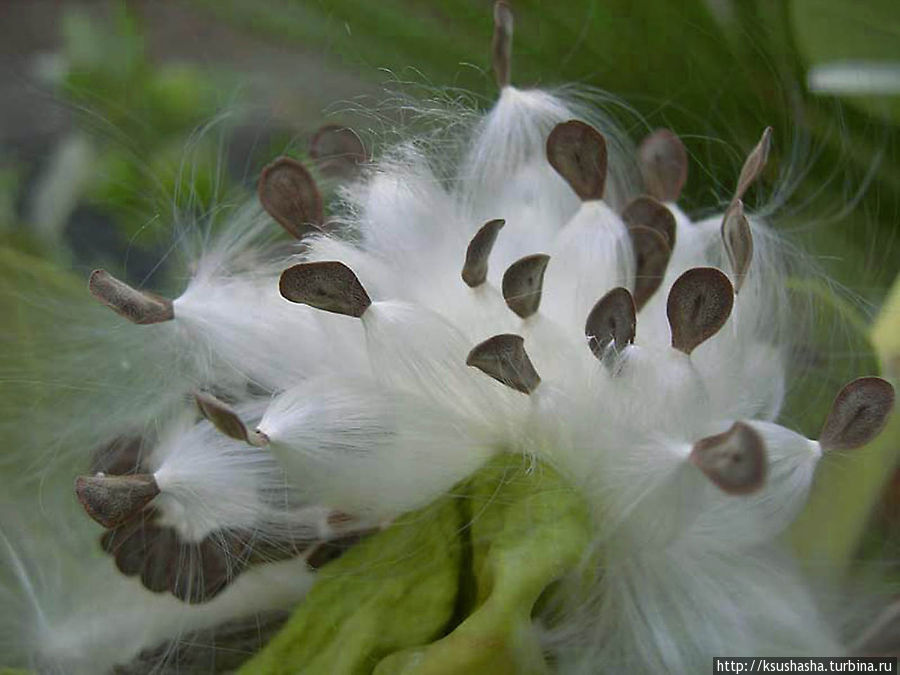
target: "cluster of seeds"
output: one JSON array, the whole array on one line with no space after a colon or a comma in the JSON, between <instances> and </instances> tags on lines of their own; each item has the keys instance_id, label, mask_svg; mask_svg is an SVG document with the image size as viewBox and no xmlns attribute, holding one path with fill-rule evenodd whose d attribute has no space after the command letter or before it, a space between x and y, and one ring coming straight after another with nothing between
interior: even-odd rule
<instances>
[{"instance_id":1,"label":"cluster of seeds","mask_svg":"<svg viewBox=\"0 0 900 675\"><path fill-rule=\"evenodd\" d=\"M512 16L506 3L496 3L493 61L501 99L473 131L452 184L441 183L419 147L402 147L381 163L371 161L358 135L343 127L328 126L313 137L312 154L323 174L354 175L344 194L343 230L326 219L322 196L310 171L295 159L280 157L262 171L257 192L264 211L298 241L294 254L267 258L255 270L234 269L235 251L214 249L179 299L170 300L129 286L101 269L90 275L90 292L132 323L167 326L172 343L191 355L183 381L203 419L190 413L157 440L118 444L114 459L76 481L76 494L89 515L108 530L101 541L123 574L139 576L144 586L194 603L212 600L248 566L302 555L312 567L406 511L428 504L501 451L536 457L558 468L593 507L604 574L593 597L596 629L577 657L684 672L713 653L766 651L772 625L780 628L778 649L801 650L836 641L786 626L809 624L813 601L783 589L797 580L792 571L763 575L762 569L777 566L777 539L802 508L823 452L860 448L880 432L893 406L893 387L879 377L858 378L839 391L817 442L775 424L784 394L787 310L777 240L768 227L745 214L744 195L764 170L772 141L769 128L747 157L722 215L694 223L676 205L688 174L688 153L673 131L659 129L642 141L633 158L643 182L639 190L606 190L614 163L607 137L562 98L510 86ZM713 616L717 610L731 617L673 644L662 638L688 618ZM732 604L720 608L725 594L762 593L769 624Z\"/></svg>"}]
</instances>

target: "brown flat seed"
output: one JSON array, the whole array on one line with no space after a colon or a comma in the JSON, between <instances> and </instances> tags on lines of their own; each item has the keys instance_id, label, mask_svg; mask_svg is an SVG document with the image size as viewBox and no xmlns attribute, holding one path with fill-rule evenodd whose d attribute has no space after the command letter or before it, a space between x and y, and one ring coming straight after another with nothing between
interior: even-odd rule
<instances>
[{"instance_id":1,"label":"brown flat seed","mask_svg":"<svg viewBox=\"0 0 900 675\"><path fill-rule=\"evenodd\" d=\"M183 675L198 675L202 673L215 673L236 672L240 666L260 651L283 626L290 614L286 611L277 610L260 613L254 612L249 615L204 629L188 632L180 632L177 643L167 640L145 649L126 663L114 666L113 675L158 675L179 673Z\"/></svg>"},{"instance_id":2,"label":"brown flat seed","mask_svg":"<svg viewBox=\"0 0 900 675\"><path fill-rule=\"evenodd\" d=\"M150 522L142 522L139 528L128 533L113 551L116 565L120 572L127 576L133 576L141 574L144 564L147 552L161 533L162 529Z\"/></svg>"},{"instance_id":3,"label":"brown flat seed","mask_svg":"<svg viewBox=\"0 0 900 675\"><path fill-rule=\"evenodd\" d=\"M602 359L608 347L612 344L616 352L621 352L628 344L632 344L635 338L636 324L635 305L631 295L627 289L620 287L612 290L596 303L587 317L585 331L590 349L598 359Z\"/></svg>"},{"instance_id":4,"label":"brown flat seed","mask_svg":"<svg viewBox=\"0 0 900 675\"><path fill-rule=\"evenodd\" d=\"M316 546L310 549L306 557L306 562L313 569L319 569L328 563L338 558L351 548L371 534L379 531L375 529L356 533L342 537L321 542Z\"/></svg>"},{"instance_id":5,"label":"brown flat seed","mask_svg":"<svg viewBox=\"0 0 900 675\"><path fill-rule=\"evenodd\" d=\"M263 169L258 184L258 196L261 204L268 214L298 240L309 232L322 227L324 219L322 198L311 175L301 163L289 157L279 157Z\"/></svg>"},{"instance_id":6,"label":"brown flat seed","mask_svg":"<svg viewBox=\"0 0 900 675\"><path fill-rule=\"evenodd\" d=\"M549 163L569 184L578 196L584 201L603 199L607 168L607 148L605 139L601 133L586 123L576 120L572 120L556 125L547 138L546 151Z\"/></svg>"},{"instance_id":7,"label":"brown flat seed","mask_svg":"<svg viewBox=\"0 0 900 675\"><path fill-rule=\"evenodd\" d=\"M316 166L324 174L332 176L350 176L356 171L360 164L366 162L368 157L361 139L353 129L342 125L328 124L320 128L310 139L309 152L311 157L316 160Z\"/></svg>"},{"instance_id":8,"label":"brown flat seed","mask_svg":"<svg viewBox=\"0 0 900 675\"><path fill-rule=\"evenodd\" d=\"M92 474L101 473L112 475L119 475L132 474L139 471L143 454L144 438L139 435L124 435L117 438L95 451L91 463L90 470Z\"/></svg>"},{"instance_id":9,"label":"brown flat seed","mask_svg":"<svg viewBox=\"0 0 900 675\"><path fill-rule=\"evenodd\" d=\"M729 207L724 216L721 228L721 233L725 249L735 276L735 293L739 292L749 268L753 253L753 241L751 228L743 210L743 204L742 200L736 200Z\"/></svg>"},{"instance_id":10,"label":"brown flat seed","mask_svg":"<svg viewBox=\"0 0 900 675\"><path fill-rule=\"evenodd\" d=\"M765 167L771 147L772 127L766 127L758 143L747 157L741 171L735 193L732 201L741 200L749 187L761 174Z\"/></svg>"},{"instance_id":11,"label":"brown flat seed","mask_svg":"<svg viewBox=\"0 0 900 675\"><path fill-rule=\"evenodd\" d=\"M665 237L666 242L670 249L674 249L676 238L676 222L673 214L667 207L652 197L646 196L639 196L631 201L622 212L622 217L629 228L640 226L649 228L658 232Z\"/></svg>"},{"instance_id":12,"label":"brown flat seed","mask_svg":"<svg viewBox=\"0 0 900 675\"><path fill-rule=\"evenodd\" d=\"M249 430L234 410L229 406L215 397L205 392L194 392L194 398L202 415L208 420L220 431L228 437L246 442L251 445L257 447L266 446L268 439L262 432Z\"/></svg>"},{"instance_id":13,"label":"brown flat seed","mask_svg":"<svg viewBox=\"0 0 900 675\"><path fill-rule=\"evenodd\" d=\"M707 267L690 269L680 276L673 285L667 300L667 315L672 334L672 346L688 355L700 344L714 335L720 330L730 315L733 306L734 294L732 284L719 269Z\"/></svg>"},{"instance_id":14,"label":"brown flat seed","mask_svg":"<svg viewBox=\"0 0 900 675\"><path fill-rule=\"evenodd\" d=\"M671 249L668 245L663 234L656 230L641 226L635 226L628 230L635 256L636 265L635 278L634 302L637 312L641 309L657 290L663 281L668 263L671 257Z\"/></svg>"},{"instance_id":15,"label":"brown flat seed","mask_svg":"<svg viewBox=\"0 0 900 675\"><path fill-rule=\"evenodd\" d=\"M153 527L151 531L156 530L151 536L144 552L144 560L140 573L140 579L145 588L156 593L165 592L169 587L170 579L182 553L180 543L173 529L165 527L161 528Z\"/></svg>"},{"instance_id":16,"label":"brown flat seed","mask_svg":"<svg viewBox=\"0 0 900 675\"><path fill-rule=\"evenodd\" d=\"M488 260L500 230L506 224L504 219L495 219L487 222L480 228L472 238L467 248L466 256L462 274L463 281L469 286L474 288L484 283L487 277L488 269Z\"/></svg>"},{"instance_id":17,"label":"brown flat seed","mask_svg":"<svg viewBox=\"0 0 900 675\"><path fill-rule=\"evenodd\" d=\"M512 334L500 334L488 339L472 349L467 358L467 365L476 368L505 385L522 393L529 394L535 390L541 381L524 348L524 339L520 336Z\"/></svg>"},{"instance_id":18,"label":"brown flat seed","mask_svg":"<svg viewBox=\"0 0 900 675\"><path fill-rule=\"evenodd\" d=\"M281 295L291 302L306 304L318 309L354 317L361 317L371 304L371 300L361 283L351 269L342 263L335 261L302 263L289 268L282 273L279 284Z\"/></svg>"},{"instance_id":19,"label":"brown flat seed","mask_svg":"<svg viewBox=\"0 0 900 675\"><path fill-rule=\"evenodd\" d=\"M711 481L726 493L738 495L751 493L763 486L767 469L767 461L765 444L761 436L750 426L741 422L735 422L727 432L702 439L694 444L690 459Z\"/></svg>"},{"instance_id":20,"label":"brown flat seed","mask_svg":"<svg viewBox=\"0 0 900 675\"><path fill-rule=\"evenodd\" d=\"M537 312L541 301L543 278L550 257L544 254L534 254L522 258L512 264L505 272L502 281L502 293L507 305L515 314L524 319Z\"/></svg>"},{"instance_id":21,"label":"brown flat seed","mask_svg":"<svg viewBox=\"0 0 900 675\"><path fill-rule=\"evenodd\" d=\"M514 16L508 3L502 0L498 0L494 5L493 17L494 21L494 28L492 42L492 65L497 85L501 89L510 84L512 42L514 27Z\"/></svg>"},{"instance_id":22,"label":"brown flat seed","mask_svg":"<svg viewBox=\"0 0 900 675\"><path fill-rule=\"evenodd\" d=\"M885 380L877 377L861 377L845 385L837 395L821 432L819 440L821 446L825 451L854 449L869 443L879 434L886 424L894 405L895 395L893 386Z\"/></svg>"},{"instance_id":23,"label":"brown flat seed","mask_svg":"<svg viewBox=\"0 0 900 675\"><path fill-rule=\"evenodd\" d=\"M638 150L639 166L647 192L660 201L673 202L678 200L687 178L688 168L688 159L686 150L679 137L668 129L663 128L653 132L643 140Z\"/></svg>"},{"instance_id":24,"label":"brown flat seed","mask_svg":"<svg viewBox=\"0 0 900 675\"><path fill-rule=\"evenodd\" d=\"M148 503L159 494L160 490L152 474L134 474L125 476L81 476L76 479L75 490L77 498L92 519L107 528L113 528L135 515Z\"/></svg>"},{"instance_id":25,"label":"brown flat seed","mask_svg":"<svg viewBox=\"0 0 900 675\"><path fill-rule=\"evenodd\" d=\"M169 590L176 597L185 602L196 604L209 601L221 592L243 569L243 563L239 560L233 560L230 565L226 552L221 547L221 542L209 536L198 544L193 544L185 547L177 565L169 579Z\"/></svg>"},{"instance_id":26,"label":"brown flat seed","mask_svg":"<svg viewBox=\"0 0 900 675\"><path fill-rule=\"evenodd\" d=\"M142 567L146 549L158 529L153 523L155 515L152 509L146 509L134 517L114 528L106 531L101 538L101 545L104 551L114 557L116 566L123 575L132 576L140 573Z\"/></svg>"},{"instance_id":27,"label":"brown flat seed","mask_svg":"<svg viewBox=\"0 0 900 675\"><path fill-rule=\"evenodd\" d=\"M93 271L89 279L89 291L98 300L121 316L136 324L145 325L159 323L174 319L173 305L171 301L133 288L124 282L114 277L104 270L99 269Z\"/></svg>"}]
</instances>

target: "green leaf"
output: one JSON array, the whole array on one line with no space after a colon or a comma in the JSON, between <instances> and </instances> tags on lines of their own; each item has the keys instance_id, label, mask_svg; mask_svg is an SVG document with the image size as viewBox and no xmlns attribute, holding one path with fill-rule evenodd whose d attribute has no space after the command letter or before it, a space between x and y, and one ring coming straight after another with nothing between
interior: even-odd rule
<instances>
[{"instance_id":1,"label":"green leaf","mask_svg":"<svg viewBox=\"0 0 900 675\"><path fill-rule=\"evenodd\" d=\"M552 469L542 464L528 464L526 458L505 455L496 459L472 478L468 486L471 519L472 569L475 581L473 610L448 636L428 646L395 654L383 660L375 671L376 675L451 675L457 673L493 675L524 675L550 672L541 652L540 643L533 629L532 616L539 601L552 585L577 569L589 545L591 531L589 513L583 498Z\"/></svg>"},{"instance_id":2,"label":"green leaf","mask_svg":"<svg viewBox=\"0 0 900 675\"><path fill-rule=\"evenodd\" d=\"M463 523L455 500L444 498L427 508L405 515L386 530L364 541L321 570L316 584L285 627L259 654L241 669L240 673L272 675L287 673L342 675L369 673L380 659L394 651L429 642L442 634L454 613L463 547L458 533Z\"/></svg>"},{"instance_id":3,"label":"green leaf","mask_svg":"<svg viewBox=\"0 0 900 675\"><path fill-rule=\"evenodd\" d=\"M869 445L846 454L838 453L827 455L821 462L807 507L795 523L791 532L792 543L811 569L836 574L844 572L852 560L862 539L873 510L900 457L900 415L896 411L879 437ZM871 334L886 375L896 383L900 372L900 277Z\"/></svg>"},{"instance_id":4,"label":"green leaf","mask_svg":"<svg viewBox=\"0 0 900 675\"><path fill-rule=\"evenodd\" d=\"M531 619L537 605L545 600L556 582L576 572L590 541L590 516L584 500L552 469L519 456L501 455L434 505L407 515L321 570L321 577L281 633L259 655L243 667L243 674L326 673L337 675L374 672L378 675L523 674L548 672Z\"/></svg>"}]
</instances>

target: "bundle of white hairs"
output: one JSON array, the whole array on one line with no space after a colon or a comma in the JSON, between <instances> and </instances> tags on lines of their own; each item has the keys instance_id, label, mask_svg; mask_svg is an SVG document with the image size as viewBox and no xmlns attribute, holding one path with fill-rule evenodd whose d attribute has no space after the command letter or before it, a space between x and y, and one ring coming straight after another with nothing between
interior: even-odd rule
<instances>
[{"instance_id":1,"label":"bundle of white hairs","mask_svg":"<svg viewBox=\"0 0 900 675\"><path fill-rule=\"evenodd\" d=\"M203 246L181 296L171 300L134 288L98 269L90 278L90 293L117 314L88 330L85 310L65 329L89 350L104 349L111 375L92 373L96 359L70 359L91 383L82 416L46 414L71 452L48 461L41 496L18 502L20 529L4 533L3 661L44 673L164 672L182 636L216 630L229 649L205 662L209 671L236 667L227 654L253 652L315 581L315 568L404 514L432 503L502 452L553 468L588 504L594 540L584 555L597 570L583 596L547 629L533 632L554 670L563 673L707 673L714 655L838 655L853 650L820 606L780 537L802 509L823 454L860 447L879 434L893 406L893 387L878 377L859 378L841 389L816 441L777 424L786 388L787 360L797 328L785 286L788 265L780 240L763 220L745 212L743 197L764 169L771 140L770 129L749 153L724 214L695 222L677 206L689 165L682 141L669 130L654 131L634 151L614 125L576 97L509 85L512 14L504 2L496 3L493 63L501 94L489 112L455 128L453 149L412 137L370 160L359 138L345 128L327 128L316 143L362 165L327 211L311 172L295 159L279 158L261 172L258 197ZM289 252L271 245L275 220L297 240Z\"/></svg>"}]
</instances>

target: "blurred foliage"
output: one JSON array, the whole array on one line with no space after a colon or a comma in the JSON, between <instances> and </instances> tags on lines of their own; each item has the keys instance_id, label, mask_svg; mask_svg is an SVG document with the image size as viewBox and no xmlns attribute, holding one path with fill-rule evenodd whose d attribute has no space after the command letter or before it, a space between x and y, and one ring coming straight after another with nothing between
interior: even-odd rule
<instances>
[{"instance_id":1,"label":"blurred foliage","mask_svg":"<svg viewBox=\"0 0 900 675\"><path fill-rule=\"evenodd\" d=\"M586 503L562 478L544 464L529 465L522 456L503 455L492 461L434 505L405 516L324 568L318 581L284 629L258 656L245 665L242 674L271 675L301 672L341 675L382 675L521 674L550 672L533 632L532 615L548 588L576 570L590 541L590 520Z\"/></svg>"},{"instance_id":2,"label":"blurred foliage","mask_svg":"<svg viewBox=\"0 0 900 675\"><path fill-rule=\"evenodd\" d=\"M86 175L63 218L85 205L100 215L91 218L101 224L106 218L114 224L100 235L117 240L105 253L119 255L124 248L148 249L169 243L169 227L147 227L160 215L180 211L199 215L207 213L231 187L221 174L217 134L196 134L196 130L213 119L228 79L211 80L207 71L182 63L152 64L147 56L140 22L125 4L110 4L112 12L109 22L97 21L75 8L67 11L61 26L63 45L59 66L50 76L60 96L74 113L76 128L74 132L91 144L90 152L83 153L78 163L60 165L59 158L52 160L48 175L56 169L71 177ZM45 244L59 243L52 238L69 223L36 223Z\"/></svg>"},{"instance_id":3,"label":"blurred foliage","mask_svg":"<svg viewBox=\"0 0 900 675\"><path fill-rule=\"evenodd\" d=\"M539 0L517 0L512 81L522 86L578 82L615 93L641 114L646 126L669 126L682 135L694 162L684 201L689 209L709 208L730 194L744 152L755 143L763 126L774 125L776 142L768 184L787 183L793 192L786 225L800 227L799 237L826 261L828 270L875 302L897 273L900 244L896 241L895 224L900 217L900 136L887 117L837 105L833 99L815 97L805 92L805 67L823 57L822 52L798 48L794 29L822 15L822 4L839 11L883 19L878 27L888 36L894 60L900 60L898 13L890 0L870 0L849 4L834 0L798 2L779 0L655 0L637 3L630 0L578 0L562 3ZM490 1L452 0L436 4L425 0L384 0L375 4L352 0L304 1L294 0L192 0L217 15L262 36L326 54L364 77L386 79L376 68L390 70L397 79L421 84L454 85L484 95L485 107L493 99L493 84L487 63L491 32ZM869 41L852 30L860 22L842 22L831 26L827 42L844 45L844 54ZM647 130L630 115L622 114L637 138ZM866 189L855 208L844 209L849 199Z\"/></svg>"}]
</instances>

